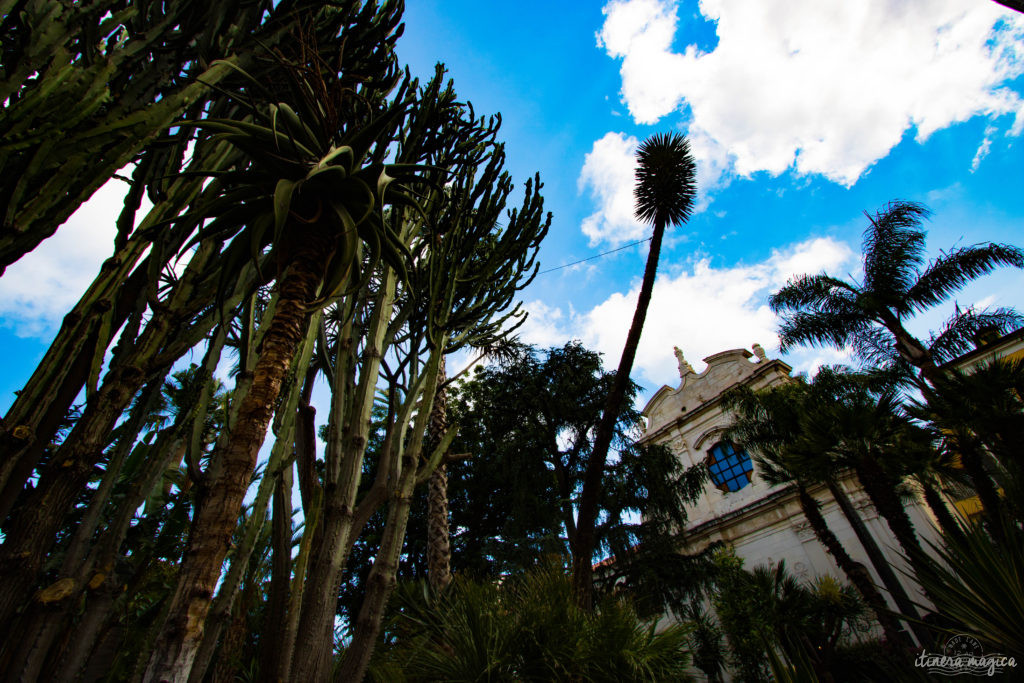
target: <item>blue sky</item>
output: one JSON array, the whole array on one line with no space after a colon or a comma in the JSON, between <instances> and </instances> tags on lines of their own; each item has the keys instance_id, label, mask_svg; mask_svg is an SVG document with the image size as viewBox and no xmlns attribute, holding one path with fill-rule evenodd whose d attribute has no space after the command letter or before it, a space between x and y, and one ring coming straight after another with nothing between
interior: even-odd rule
<instances>
[{"instance_id":1,"label":"blue sky","mask_svg":"<svg viewBox=\"0 0 1024 683\"><path fill-rule=\"evenodd\" d=\"M776 357L775 321L764 305L766 296L793 274L826 270L841 276L855 276L865 210L876 210L894 198L924 201L934 212L928 241L932 250L992 240L1023 245L1024 20L988 0L863 0L853 3L836 0L749 0L477 3L460 0L408 0L399 57L425 78L439 60L447 65L459 93L481 113L502 112L509 169L518 183L540 171L553 225L541 252L542 270L574 262L648 236L631 218L632 154L637 142L658 131L687 132L699 160L700 210L669 234L634 377L652 394L660 385L678 383L671 346L678 345L699 371L701 358L721 350L760 343ZM111 248L113 222L123 187L107 186L52 239L0 277L0 344L6 360L0 372L0 411L27 378L58 326ZM577 338L605 353L608 365L617 363L647 251L643 244L539 277L522 296L531 314L523 338L544 347ZM1024 273L1005 272L984 279L958 296L959 303L1024 307ZM843 359L842 353L804 349L784 358L800 370ZM920 320L919 332L938 326L948 308Z\"/></svg>"}]
</instances>

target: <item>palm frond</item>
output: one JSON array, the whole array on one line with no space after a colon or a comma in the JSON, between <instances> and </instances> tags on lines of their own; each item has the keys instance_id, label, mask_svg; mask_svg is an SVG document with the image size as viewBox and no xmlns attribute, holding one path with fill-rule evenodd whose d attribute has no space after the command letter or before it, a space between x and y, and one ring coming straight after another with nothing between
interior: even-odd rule
<instances>
[{"instance_id":1,"label":"palm frond","mask_svg":"<svg viewBox=\"0 0 1024 683\"><path fill-rule=\"evenodd\" d=\"M823 273L815 275L802 275L788 281L785 286L769 298L769 308L776 313L798 310L808 308L836 312L853 309L856 305L857 289L850 284Z\"/></svg>"},{"instance_id":2,"label":"palm frond","mask_svg":"<svg viewBox=\"0 0 1024 683\"><path fill-rule=\"evenodd\" d=\"M884 327L867 327L862 331L851 342L857 356L867 364L874 367L884 367L888 368L897 366L904 362L897 350L890 334Z\"/></svg>"},{"instance_id":3,"label":"palm frond","mask_svg":"<svg viewBox=\"0 0 1024 683\"><path fill-rule=\"evenodd\" d=\"M945 253L929 265L907 292L905 300L905 312L921 312L948 299L952 294L980 276L990 273L998 266L1011 266L1024 269L1024 250L1010 245L990 243L961 248Z\"/></svg>"},{"instance_id":4,"label":"palm frond","mask_svg":"<svg viewBox=\"0 0 1024 683\"><path fill-rule=\"evenodd\" d=\"M938 333L932 336L929 346L936 362L941 363L950 361L974 347L975 337L983 330L994 329L1004 334L1017 327L1024 321L1024 317L1012 309L1004 308L989 310L978 310L970 307L964 310L957 308L955 312Z\"/></svg>"},{"instance_id":5,"label":"palm frond","mask_svg":"<svg viewBox=\"0 0 1024 683\"><path fill-rule=\"evenodd\" d=\"M636 183L634 192L636 201L636 216L639 220L657 225L673 225L685 222L691 215L696 195L696 164L691 153L688 140L681 133L665 133L654 135L643 142L637 151Z\"/></svg>"},{"instance_id":6,"label":"palm frond","mask_svg":"<svg viewBox=\"0 0 1024 683\"><path fill-rule=\"evenodd\" d=\"M917 575L918 580L935 603L937 611L954 622L956 628L984 640L988 647L1003 654L1020 658L1024 653L1024 622L1019 618L1024 612L1024 584L1020 581L1024 571L1024 534L1014 523L1003 521L1005 542L997 542L979 525L966 525L957 536L944 535L942 546L931 545L939 559L926 556Z\"/></svg>"},{"instance_id":7,"label":"palm frond","mask_svg":"<svg viewBox=\"0 0 1024 683\"><path fill-rule=\"evenodd\" d=\"M820 347L829 346L842 348L853 343L859 335L871 328L871 321L866 315L858 311L834 312L810 312L800 311L782 317L779 331L780 343L780 350L785 353L794 347L803 344Z\"/></svg>"},{"instance_id":8,"label":"palm frond","mask_svg":"<svg viewBox=\"0 0 1024 683\"><path fill-rule=\"evenodd\" d=\"M865 278L864 282L865 290L886 299L899 300L915 282L917 270L924 262L925 242L925 233L920 224L930 215L930 211L922 204L906 201L895 200L888 203L882 211L867 215L870 225L865 233L863 245Z\"/></svg>"}]
</instances>

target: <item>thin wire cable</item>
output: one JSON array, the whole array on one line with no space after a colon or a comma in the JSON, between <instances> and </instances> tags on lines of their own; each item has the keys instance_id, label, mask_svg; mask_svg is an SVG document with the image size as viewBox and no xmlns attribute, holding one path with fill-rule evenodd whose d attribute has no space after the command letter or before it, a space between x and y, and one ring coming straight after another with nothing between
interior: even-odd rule
<instances>
[{"instance_id":1,"label":"thin wire cable","mask_svg":"<svg viewBox=\"0 0 1024 683\"><path fill-rule=\"evenodd\" d=\"M566 268L595 259L650 241L653 237L648 237L648 238L634 242L612 250L586 258L567 264L542 271L537 274L540 275Z\"/></svg>"}]
</instances>

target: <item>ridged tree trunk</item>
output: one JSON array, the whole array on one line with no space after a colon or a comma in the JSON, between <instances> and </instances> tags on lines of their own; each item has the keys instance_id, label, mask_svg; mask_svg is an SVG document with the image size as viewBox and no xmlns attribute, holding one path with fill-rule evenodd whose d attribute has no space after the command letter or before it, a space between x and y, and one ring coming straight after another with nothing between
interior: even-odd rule
<instances>
[{"instance_id":1,"label":"ridged tree trunk","mask_svg":"<svg viewBox=\"0 0 1024 683\"><path fill-rule=\"evenodd\" d=\"M67 466L52 466L43 473L38 486L12 516L5 543L0 550L0 625L6 639L15 614L31 596L39 571L61 525L66 511L88 482L95 464L102 455L102 446L121 414L145 379L144 372L134 367L115 369L92 406L88 407L68 439L73 443L59 449L55 457L56 462Z\"/></svg>"},{"instance_id":2,"label":"ridged tree trunk","mask_svg":"<svg viewBox=\"0 0 1024 683\"><path fill-rule=\"evenodd\" d=\"M802 485L798 484L797 489L801 508L817 538L835 560L837 564L860 593L875 615L890 645L912 645L910 640L890 613L883 596L879 592L866 568L850 556L839 540L828 526L826 521L820 510L820 505Z\"/></svg>"},{"instance_id":3,"label":"ridged tree trunk","mask_svg":"<svg viewBox=\"0 0 1024 683\"><path fill-rule=\"evenodd\" d=\"M920 482L925 500L929 508L935 516L940 528L944 533L957 536L960 532L960 527L950 511L943 497L939 491L935 486L928 482Z\"/></svg>"},{"instance_id":4,"label":"ridged tree trunk","mask_svg":"<svg viewBox=\"0 0 1024 683\"><path fill-rule=\"evenodd\" d=\"M204 623L251 477L284 380L299 344L304 336L308 318L306 307L317 295L327 265L336 247L325 226L315 225L303 233L303 239L293 251L280 281L277 309L263 340L262 349L253 371L252 383L240 401L236 424L217 457L218 465L213 477L206 482L194 516L188 545L183 557L179 577L166 618L157 639L143 679L148 682L186 682L202 638Z\"/></svg>"},{"instance_id":5,"label":"ridged tree trunk","mask_svg":"<svg viewBox=\"0 0 1024 683\"><path fill-rule=\"evenodd\" d=\"M888 526L913 564L923 552L914 527L895 489L895 484L874 458L862 458L855 468L858 479L878 512L886 521Z\"/></svg>"},{"instance_id":6,"label":"ridged tree trunk","mask_svg":"<svg viewBox=\"0 0 1024 683\"><path fill-rule=\"evenodd\" d=\"M422 453L428 424L418 415L412 426L412 435L401 459L395 490L390 499L387 518L378 550L366 582L365 595L358 614L352 639L338 670L337 680L360 682L364 679L380 631L386 605L397 582L398 565L405 537L413 493L417 482L417 464ZM431 400L436 391L438 367L428 368L428 378L423 392L424 400ZM446 443L450 443L452 433L446 434ZM434 351L443 355L443 348Z\"/></svg>"},{"instance_id":7,"label":"ridged tree trunk","mask_svg":"<svg viewBox=\"0 0 1024 683\"><path fill-rule=\"evenodd\" d=\"M355 634L341 664L337 680L357 682L363 681L378 636L384 611L388 600L397 582L398 563L405 535L411 504L411 491L402 491L389 507L383 538L366 583L366 593L355 623Z\"/></svg>"},{"instance_id":8,"label":"ridged tree trunk","mask_svg":"<svg viewBox=\"0 0 1024 683\"><path fill-rule=\"evenodd\" d=\"M159 393L163 378L156 378L146 387L125 426L129 428L110 459L108 470L65 552L58 579L40 593L26 611L26 618L19 628L21 647L17 657L7 667L12 680L35 680L46 664L54 641L72 622L72 612L77 606L82 593L91 587L95 588L111 570L135 513L166 468L167 454L174 448L186 417L183 413L173 426L165 430L158 439L147 465L113 510L107 510L108 499L120 474L120 467L135 439L142 420L150 411L153 394ZM110 524L93 540L104 510L112 514Z\"/></svg>"},{"instance_id":9,"label":"ridged tree trunk","mask_svg":"<svg viewBox=\"0 0 1024 683\"><path fill-rule=\"evenodd\" d=\"M885 587L889 592L900 613L911 620L919 620L919 615L916 608L875 539L840 484L828 479L826 484L861 544ZM930 638L928 630L914 621L907 622L921 645L929 644Z\"/></svg>"},{"instance_id":10,"label":"ridged tree trunk","mask_svg":"<svg viewBox=\"0 0 1024 683\"><path fill-rule=\"evenodd\" d=\"M202 246L190 262L169 302L155 312L136 344L115 355L100 388L87 402L85 410L40 477L39 485L19 504L5 528L7 535L0 552L0 641L4 640L13 623L12 616L29 601L46 553L52 545L65 515L87 484L114 427L135 395L146 381L166 370L186 350L195 343L194 335L204 336L214 321L211 315L182 332L181 321L190 319L208 303L207 297L196 292L195 286L212 253L212 246Z\"/></svg>"},{"instance_id":11,"label":"ridged tree trunk","mask_svg":"<svg viewBox=\"0 0 1024 683\"><path fill-rule=\"evenodd\" d=\"M109 315L109 334L128 322L127 328L137 327L141 316L139 296L144 293L152 269L148 258L142 258L152 242L134 235L113 257L104 262L97 276L72 310L64 318L61 328L34 372L20 392L4 418L8 433L0 426L0 520L7 516L15 499L87 380L93 358L112 341L99 333ZM203 179L187 177L174 180L167 191L167 199L156 204L139 225L139 232L179 212L199 193ZM197 147L193 159L196 168L220 168L229 156L228 145ZM118 224L129 218L123 211ZM171 244L165 244L165 249L177 248ZM124 343L124 331L119 346Z\"/></svg>"},{"instance_id":12,"label":"ridged tree trunk","mask_svg":"<svg viewBox=\"0 0 1024 683\"><path fill-rule=\"evenodd\" d=\"M665 226L664 222L660 220L655 224L643 278L634 315L611 389L608 395L585 472L576 524L577 536L576 547L573 551L573 581L579 604L586 609L591 608L593 596L593 556L596 540L596 524L602 479L612 439L630 377L651 297L656 276Z\"/></svg>"},{"instance_id":13,"label":"ridged tree trunk","mask_svg":"<svg viewBox=\"0 0 1024 683\"><path fill-rule=\"evenodd\" d=\"M292 468L288 467L279 479L274 490L271 541L272 549L270 591L261 633L261 642L273 643L273 646L260 648L260 682L275 683L283 678L280 664L279 649L285 638L289 597L289 588L292 566L291 554L292 546Z\"/></svg>"},{"instance_id":14,"label":"ridged tree trunk","mask_svg":"<svg viewBox=\"0 0 1024 683\"><path fill-rule=\"evenodd\" d=\"M351 319L339 331L335 362L334 386L328 430L322 491L322 509L317 510L315 491L319 487L310 471L303 475L300 467L300 482L305 477L313 508L304 508L307 519L315 513L320 521L314 533L308 528L303 531L303 544L310 542L308 573L302 589L301 601L289 671L289 680L318 681L329 676L331 659L334 652L334 623L337 607L337 597L352 540L362 529L356 527L356 499L360 486L382 353L394 303L396 276L392 269L387 269L372 303L369 324L360 333L366 341L357 367L355 331ZM422 445L423 434L410 440ZM302 442L309 442L311 436L307 430ZM397 491L398 481L392 480L389 485ZM355 372L358 366L358 385Z\"/></svg>"},{"instance_id":15,"label":"ridged tree trunk","mask_svg":"<svg viewBox=\"0 0 1024 683\"><path fill-rule=\"evenodd\" d=\"M443 460L431 475L428 484L427 543L427 562L429 583L435 594L444 590L451 581L450 556L450 539L446 466ZM425 451L428 458L440 444L447 427L447 387L440 387L435 397L430 418L429 431ZM442 356L439 373L439 384L446 380L446 363Z\"/></svg>"}]
</instances>

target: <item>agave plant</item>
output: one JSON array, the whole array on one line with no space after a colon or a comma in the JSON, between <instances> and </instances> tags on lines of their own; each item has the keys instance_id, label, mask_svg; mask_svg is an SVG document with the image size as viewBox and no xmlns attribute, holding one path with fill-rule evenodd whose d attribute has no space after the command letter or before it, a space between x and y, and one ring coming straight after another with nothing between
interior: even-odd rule
<instances>
[{"instance_id":1,"label":"agave plant","mask_svg":"<svg viewBox=\"0 0 1024 683\"><path fill-rule=\"evenodd\" d=\"M997 540L981 526L965 523L959 534L944 534L940 545L931 544L937 558L927 557L916 570L916 578L935 603L936 611L953 621L956 632L968 633L986 642L986 649L1021 659L1024 655L1024 624L1020 617L1024 609L1024 533L1018 524L1003 518L1001 522L1001 540Z\"/></svg>"}]
</instances>

